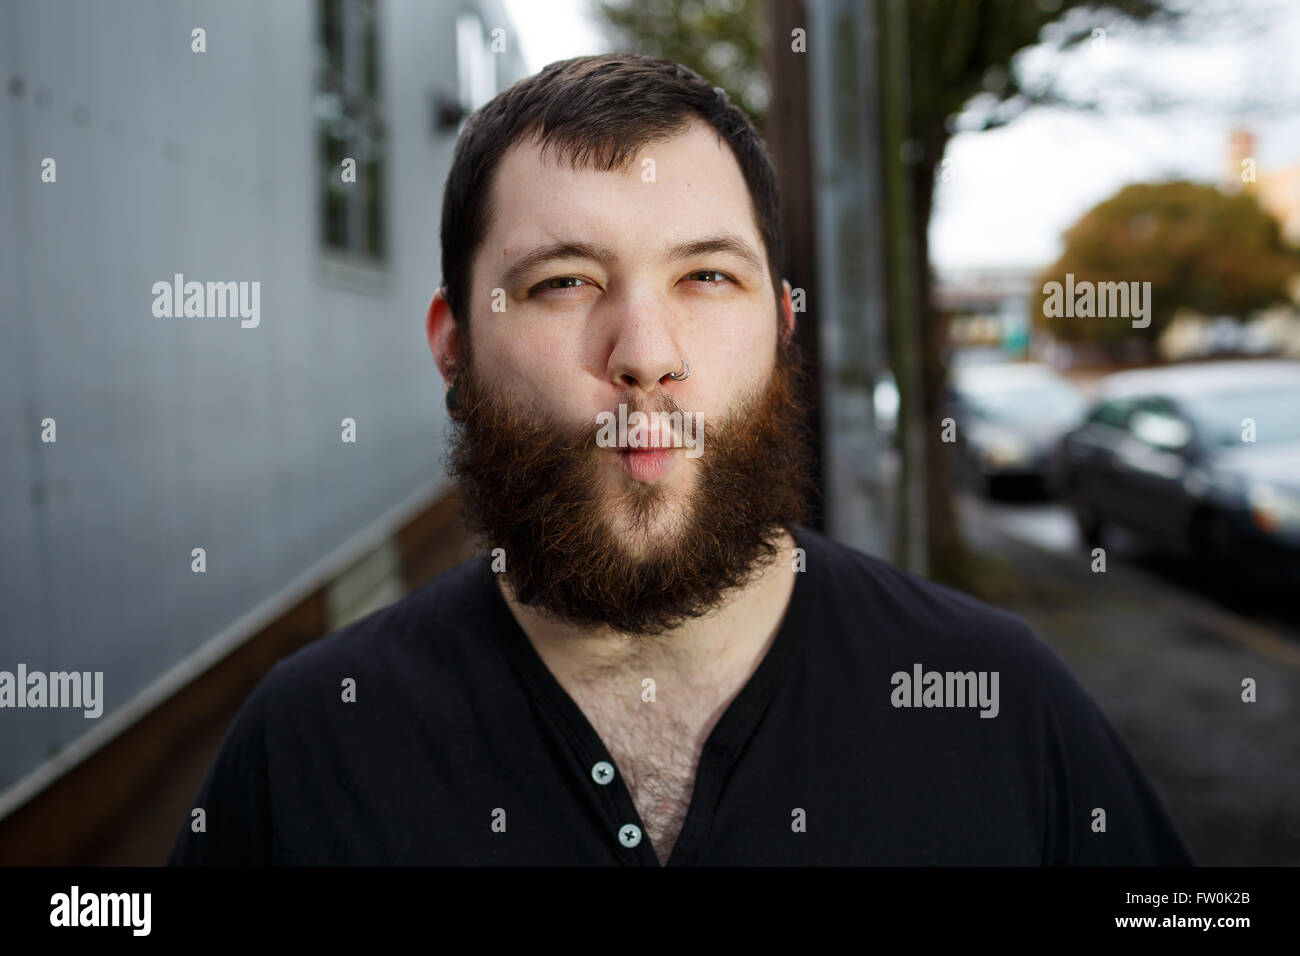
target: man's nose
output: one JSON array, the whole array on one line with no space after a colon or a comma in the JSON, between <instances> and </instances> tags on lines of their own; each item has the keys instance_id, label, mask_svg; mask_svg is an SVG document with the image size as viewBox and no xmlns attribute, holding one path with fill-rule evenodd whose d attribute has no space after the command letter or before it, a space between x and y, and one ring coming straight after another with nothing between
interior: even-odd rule
<instances>
[{"instance_id":1,"label":"man's nose","mask_svg":"<svg viewBox=\"0 0 1300 956\"><path fill-rule=\"evenodd\" d=\"M638 388L651 395L662 386L674 380L668 376L682 372L686 359L677 338L681 327L676 305L665 299L643 294L635 296L629 295L613 306L614 340L608 360L609 380L620 388Z\"/></svg>"}]
</instances>

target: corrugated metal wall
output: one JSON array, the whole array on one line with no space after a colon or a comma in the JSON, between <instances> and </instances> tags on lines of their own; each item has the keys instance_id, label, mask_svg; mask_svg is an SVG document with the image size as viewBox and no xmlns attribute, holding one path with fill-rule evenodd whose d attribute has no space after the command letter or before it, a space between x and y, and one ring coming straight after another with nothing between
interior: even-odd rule
<instances>
[{"instance_id":1,"label":"corrugated metal wall","mask_svg":"<svg viewBox=\"0 0 1300 956\"><path fill-rule=\"evenodd\" d=\"M103 671L105 717L354 533L442 473L443 391L424 338L424 311L440 278L438 232L441 191L456 131L434 129L432 97L457 94L455 12L479 7L487 28L507 24L498 3L402 2L381 4L383 103L389 127L388 272L377 276L324 262L318 222L318 154L312 116L316 55L315 4L304 2L28 2L0 1L0 130L0 670ZM2 709L0 713L0 791L93 724L78 710ZM260 323L244 329L239 318L158 318L151 287L178 273L192 281L260 282ZM497 66L502 86L523 74L513 42ZM207 53L190 51L194 27L206 30ZM343 418L356 420L356 443L341 441ZM42 442L42 420L55 419L57 441ZM56 160L57 181L42 182L44 158ZM206 572L192 571L194 548L206 549Z\"/></svg>"}]
</instances>

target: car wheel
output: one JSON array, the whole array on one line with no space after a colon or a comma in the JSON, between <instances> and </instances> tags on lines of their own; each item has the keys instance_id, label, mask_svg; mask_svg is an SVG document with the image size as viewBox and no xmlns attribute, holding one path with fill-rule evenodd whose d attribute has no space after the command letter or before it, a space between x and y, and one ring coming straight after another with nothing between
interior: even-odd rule
<instances>
[{"instance_id":1,"label":"car wheel","mask_svg":"<svg viewBox=\"0 0 1300 956\"><path fill-rule=\"evenodd\" d=\"M995 489L995 482L993 477L983 473L972 455L965 453L962 457L965 483L974 493L982 497L989 498L993 497Z\"/></svg>"},{"instance_id":2,"label":"car wheel","mask_svg":"<svg viewBox=\"0 0 1300 956\"><path fill-rule=\"evenodd\" d=\"M1195 540L1197 557L1208 566L1221 571L1227 571L1236 567L1238 562L1232 534L1227 519L1223 514L1215 512L1206 512L1198 516L1195 527Z\"/></svg>"},{"instance_id":3,"label":"car wheel","mask_svg":"<svg viewBox=\"0 0 1300 956\"><path fill-rule=\"evenodd\" d=\"M1089 550L1101 546L1104 532L1104 523L1101 518L1088 502L1079 486L1075 485L1070 489L1069 504L1074 517L1082 544Z\"/></svg>"},{"instance_id":4,"label":"car wheel","mask_svg":"<svg viewBox=\"0 0 1300 956\"><path fill-rule=\"evenodd\" d=\"M1221 588L1230 593L1239 593L1250 586L1252 569L1238 549L1237 542L1227 516L1218 512L1204 512L1195 519L1194 530L1194 553L1196 563L1213 587Z\"/></svg>"}]
</instances>

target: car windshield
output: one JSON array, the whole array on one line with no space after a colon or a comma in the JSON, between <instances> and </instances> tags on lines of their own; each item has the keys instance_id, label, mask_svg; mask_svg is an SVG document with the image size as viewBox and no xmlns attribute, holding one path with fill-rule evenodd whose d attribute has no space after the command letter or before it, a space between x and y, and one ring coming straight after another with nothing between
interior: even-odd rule
<instances>
[{"instance_id":1,"label":"car windshield","mask_svg":"<svg viewBox=\"0 0 1300 956\"><path fill-rule=\"evenodd\" d=\"M1085 399L1071 387L1062 383L1049 381L963 392L962 399L980 417L993 421L1028 424L1041 423L1060 423L1082 418L1085 408Z\"/></svg>"},{"instance_id":2,"label":"car windshield","mask_svg":"<svg viewBox=\"0 0 1300 956\"><path fill-rule=\"evenodd\" d=\"M1300 440L1300 383L1259 387L1234 388L1192 398L1182 399L1204 442L1211 445L1230 446L1241 444L1250 420L1254 422L1255 441L1262 443L1276 441Z\"/></svg>"}]
</instances>

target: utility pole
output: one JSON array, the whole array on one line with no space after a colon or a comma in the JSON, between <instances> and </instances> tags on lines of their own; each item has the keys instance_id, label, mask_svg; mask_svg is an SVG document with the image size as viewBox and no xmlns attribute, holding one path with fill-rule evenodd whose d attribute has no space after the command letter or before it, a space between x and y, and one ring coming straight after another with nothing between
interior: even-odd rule
<instances>
[{"instance_id":1,"label":"utility pole","mask_svg":"<svg viewBox=\"0 0 1300 956\"><path fill-rule=\"evenodd\" d=\"M879 53L881 171L884 197L885 258L887 263L890 354L900 399L897 436L901 460L894 555L899 564L918 574L927 574L925 428L940 425L923 421L918 266L916 262L914 199L910 187L910 166L917 161L920 144L913 141L910 130L909 65L906 0L875 0L872 4L880 38Z\"/></svg>"},{"instance_id":2,"label":"utility pole","mask_svg":"<svg viewBox=\"0 0 1300 956\"><path fill-rule=\"evenodd\" d=\"M820 0L807 6L807 60L811 130L822 375L821 389L826 526L831 537L870 553L891 557L893 503L888 482L883 478L885 449L876 428L874 388L886 373L886 284L879 146L876 28L870 3L859 0ZM773 43L789 43L789 38L776 35Z\"/></svg>"}]
</instances>

